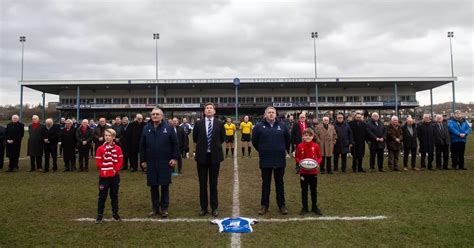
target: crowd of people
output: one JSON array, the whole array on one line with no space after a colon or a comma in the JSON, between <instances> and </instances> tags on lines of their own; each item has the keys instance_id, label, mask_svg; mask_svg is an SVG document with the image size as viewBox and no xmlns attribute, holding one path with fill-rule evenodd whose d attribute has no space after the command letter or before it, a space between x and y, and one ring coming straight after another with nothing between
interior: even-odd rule
<instances>
[{"instance_id":1,"label":"crowd of people","mask_svg":"<svg viewBox=\"0 0 474 248\"><path fill-rule=\"evenodd\" d=\"M284 119L290 131L291 142L287 157L291 155L302 141L302 131L307 127L312 128L315 133L315 141L320 146L323 156L321 163L321 173L331 174L335 172L345 173L347 169L347 157L352 157L352 172L366 172L363 166L363 160L366 154L366 143L369 150L369 170L385 172L384 157L388 155L387 168L392 171L406 171L410 169L417 171L426 169L431 170L442 169L446 170L453 169L466 170L464 162L465 145L471 130L467 120L463 118L460 111L455 111L454 117L445 120L442 115L435 115L433 121L430 114L424 114L422 119L418 123L410 116L402 123L397 116L392 116L389 122L383 122L377 112L372 113L366 121L361 113L357 113L349 118L340 113L336 115L335 121L331 121L329 117L323 117L321 123L314 119L308 121L304 113L299 114L297 122L293 116ZM403 167L399 165L399 156L403 156ZM420 157L420 166L416 165L416 156ZM447 165L451 156L451 166Z\"/></svg>"},{"instance_id":2,"label":"crowd of people","mask_svg":"<svg viewBox=\"0 0 474 248\"><path fill-rule=\"evenodd\" d=\"M218 217L218 180L220 163L231 153L234 158L234 138L237 127L229 117L224 122L215 117L216 111L214 103L206 103L203 112L204 116L192 125L185 119L172 118L165 120L163 112L160 108L153 109L148 120L138 113L131 123L127 117L117 117L109 123L105 118L100 118L97 125L85 118L80 124L71 119L63 119L56 125L51 117L41 124L37 115L32 116L28 129L27 155L30 159L30 172L38 171L49 172L51 160L53 172L58 170L58 150L64 161L64 172L89 170L89 155L94 156L100 174L97 224L102 222L105 201L109 193L112 200L113 218L119 220L118 205L119 172L125 170L135 172L140 170L147 174L147 183L150 188L152 211L149 216L168 217L169 197L169 187L173 173L178 174L183 172L182 159L190 157L190 134L194 143L192 155L196 162L199 181L200 216L207 216L209 204L212 216ZM455 111L454 116L448 121L438 114L433 121L428 113L419 124L409 116L402 125L397 116L392 116L389 123L382 122L378 113L373 112L367 121L359 112L349 122L344 114L337 114L334 121L324 116L320 124L317 118L307 119L305 113L299 113L296 121L293 115L277 118L276 108L267 107L262 120L254 125L248 116L244 116L240 124L242 148L242 158L251 158L251 146L259 153L259 165L262 175L261 215L268 213L271 180L273 175L275 182L278 208L282 214L287 214L284 193L284 175L287 159L294 157L296 173L299 173L302 193L302 213L308 213L308 186L311 192L312 212L322 214L317 205L317 173L347 172L347 157L352 157L352 171L358 173L365 172L363 162L367 143L369 150L369 170L384 172L384 156L388 154L388 168L392 171L406 171L410 168L416 171L422 170L449 169L466 170L464 156L467 138L472 130L459 111ZM13 115L9 124L5 127L0 126L1 162L2 169L5 146L9 163L7 172L18 171L21 146L25 128L17 115ZM316 160L320 167L302 168L301 162L308 159ZM403 153L403 170L399 164L399 157ZM416 162L416 156L420 156L420 167ZM224 157L222 143L226 143ZM451 167L447 166L451 156Z\"/></svg>"}]
</instances>

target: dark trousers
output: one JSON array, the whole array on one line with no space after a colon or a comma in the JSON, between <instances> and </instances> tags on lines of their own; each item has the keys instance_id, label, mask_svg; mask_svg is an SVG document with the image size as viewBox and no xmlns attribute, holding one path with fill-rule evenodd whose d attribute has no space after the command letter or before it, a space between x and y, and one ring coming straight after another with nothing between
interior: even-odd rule
<instances>
[{"instance_id":1,"label":"dark trousers","mask_svg":"<svg viewBox=\"0 0 474 248\"><path fill-rule=\"evenodd\" d=\"M317 208L317 175L301 175L300 178L301 193L302 199L302 209L304 210L308 210L308 186L310 190L310 191L312 207L313 210Z\"/></svg>"},{"instance_id":2,"label":"dark trousers","mask_svg":"<svg viewBox=\"0 0 474 248\"><path fill-rule=\"evenodd\" d=\"M276 198L277 204L279 208L285 206L284 185L284 181L283 179L285 171L285 167L280 167L276 168L261 168L262 184L261 206L269 207L269 200L271 189L271 182L272 174L273 172L275 182L276 194Z\"/></svg>"},{"instance_id":3,"label":"dark trousers","mask_svg":"<svg viewBox=\"0 0 474 248\"><path fill-rule=\"evenodd\" d=\"M449 145L436 145L435 148L435 155L436 165L438 169L446 169L448 168L449 152Z\"/></svg>"},{"instance_id":4,"label":"dark trousers","mask_svg":"<svg viewBox=\"0 0 474 248\"><path fill-rule=\"evenodd\" d=\"M370 169L374 169L375 167L375 160L377 156L377 165L379 170L382 170L383 168L384 150L383 148L379 148L375 149L370 149L370 159L369 161Z\"/></svg>"},{"instance_id":5,"label":"dark trousers","mask_svg":"<svg viewBox=\"0 0 474 248\"><path fill-rule=\"evenodd\" d=\"M30 162L31 170L42 169L42 156L30 156Z\"/></svg>"},{"instance_id":6,"label":"dark trousers","mask_svg":"<svg viewBox=\"0 0 474 248\"><path fill-rule=\"evenodd\" d=\"M210 198L209 200L212 210L216 210L218 207L218 190L217 188L219 172L220 167L220 163L211 163L211 154L207 152L206 159L206 163L197 163L197 169L199 180L200 198L200 202L201 210L207 210L208 204L208 191L207 186L209 181L209 188Z\"/></svg>"},{"instance_id":7,"label":"dark trousers","mask_svg":"<svg viewBox=\"0 0 474 248\"><path fill-rule=\"evenodd\" d=\"M457 142L451 144L451 149L452 163L452 167L455 168L463 169L464 167L464 163L465 145L467 145L463 142Z\"/></svg>"},{"instance_id":8,"label":"dark trousers","mask_svg":"<svg viewBox=\"0 0 474 248\"><path fill-rule=\"evenodd\" d=\"M363 160L363 156L355 156L353 153L352 168L352 169L354 172L359 171L359 172L363 171L363 166L362 168Z\"/></svg>"},{"instance_id":9,"label":"dark trousers","mask_svg":"<svg viewBox=\"0 0 474 248\"><path fill-rule=\"evenodd\" d=\"M76 168L76 157L75 153L67 159L63 158L65 169L65 171L74 171Z\"/></svg>"},{"instance_id":10,"label":"dark trousers","mask_svg":"<svg viewBox=\"0 0 474 248\"><path fill-rule=\"evenodd\" d=\"M430 152L421 152L421 168L426 168L426 154L428 154L428 169L432 169L432 165L434 158L434 152L432 151L428 151Z\"/></svg>"},{"instance_id":11,"label":"dark trousers","mask_svg":"<svg viewBox=\"0 0 474 248\"><path fill-rule=\"evenodd\" d=\"M79 169L84 169L84 168L88 169L89 159L89 150L88 148L86 149L79 149Z\"/></svg>"},{"instance_id":12,"label":"dark trousers","mask_svg":"<svg viewBox=\"0 0 474 248\"><path fill-rule=\"evenodd\" d=\"M15 169L18 169L19 167L19 157L9 157L9 171L11 171Z\"/></svg>"},{"instance_id":13,"label":"dark trousers","mask_svg":"<svg viewBox=\"0 0 474 248\"><path fill-rule=\"evenodd\" d=\"M110 194L112 209L112 213L114 214L118 213L119 205L118 200L118 196L120 180L120 177L121 176L117 175L113 177L103 178L99 178L99 184L98 207L98 214L99 216L103 216L107 195ZM85 151L88 153L88 150Z\"/></svg>"},{"instance_id":14,"label":"dark trousers","mask_svg":"<svg viewBox=\"0 0 474 248\"><path fill-rule=\"evenodd\" d=\"M332 173L331 158L332 157L323 156L321 162L320 169L321 167L321 172L323 173L327 171L328 173Z\"/></svg>"},{"instance_id":15,"label":"dark trousers","mask_svg":"<svg viewBox=\"0 0 474 248\"><path fill-rule=\"evenodd\" d=\"M158 212L161 210L168 210L169 206L169 185L157 185L153 186L150 186L150 189L152 204L153 211ZM160 199L160 194L159 187L161 187L161 197Z\"/></svg>"},{"instance_id":16,"label":"dark trousers","mask_svg":"<svg viewBox=\"0 0 474 248\"><path fill-rule=\"evenodd\" d=\"M138 152L130 152L130 157L129 155L130 163L130 168L137 170L138 168L139 161L138 160L139 156Z\"/></svg>"},{"instance_id":17,"label":"dark trousers","mask_svg":"<svg viewBox=\"0 0 474 248\"><path fill-rule=\"evenodd\" d=\"M123 161L122 168L124 169L128 169L128 163L129 165L130 157L128 155L124 155L123 157Z\"/></svg>"},{"instance_id":18,"label":"dark trousers","mask_svg":"<svg viewBox=\"0 0 474 248\"><path fill-rule=\"evenodd\" d=\"M391 170L398 170L398 164L400 152L399 150L389 150L388 153L388 165Z\"/></svg>"},{"instance_id":19,"label":"dark trousers","mask_svg":"<svg viewBox=\"0 0 474 248\"><path fill-rule=\"evenodd\" d=\"M416 164L417 148L416 147L410 148L405 148L404 146L403 152L404 150L403 159L403 164L406 169L408 166L408 162L409 156L411 153L411 167L414 168L415 168Z\"/></svg>"},{"instance_id":20,"label":"dark trousers","mask_svg":"<svg viewBox=\"0 0 474 248\"><path fill-rule=\"evenodd\" d=\"M53 168L52 168L55 172L57 169L57 145L55 144L48 144L44 146L45 160L45 170L48 171L49 169L49 165L50 157L52 158Z\"/></svg>"},{"instance_id":21,"label":"dark trousers","mask_svg":"<svg viewBox=\"0 0 474 248\"><path fill-rule=\"evenodd\" d=\"M0 143L0 169L3 169L4 163L5 147L4 143L2 143L4 142Z\"/></svg>"},{"instance_id":22,"label":"dark trousers","mask_svg":"<svg viewBox=\"0 0 474 248\"><path fill-rule=\"evenodd\" d=\"M334 153L334 171L338 171L338 167L339 157L341 157L341 168L342 172L346 172L347 164L347 153L337 153L339 154Z\"/></svg>"}]
</instances>

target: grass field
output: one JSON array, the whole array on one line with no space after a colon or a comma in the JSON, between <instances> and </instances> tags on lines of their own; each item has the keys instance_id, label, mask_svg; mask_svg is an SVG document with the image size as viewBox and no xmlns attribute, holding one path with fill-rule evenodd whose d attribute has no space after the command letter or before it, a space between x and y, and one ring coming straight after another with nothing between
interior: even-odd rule
<instances>
[{"instance_id":1,"label":"grass field","mask_svg":"<svg viewBox=\"0 0 474 248\"><path fill-rule=\"evenodd\" d=\"M471 135L466 153L467 171L430 171L397 173L393 172L380 173L320 175L318 181L319 206L325 216L365 216L386 215L388 219L368 221L312 221L279 223L265 222L255 224L253 233L241 235L242 247L265 247L364 246L411 246L474 247L474 140ZM231 235L218 232L217 226L203 222L181 223L135 222L109 222L99 225L88 222L78 222L73 219L86 217L95 218L97 201L97 172L91 170L87 173L28 173L29 160L21 160L20 173L0 173L0 247L59 246L144 246L181 247L229 247ZM181 218L205 218L197 216L199 207L197 174L194 159L184 159L184 174L173 178L171 189L170 219ZM125 172L121 175L120 202L120 213L123 218L145 218L151 207L148 187L144 174ZM261 181L257 155L254 151L252 159L238 157L240 189L240 216L259 218L257 212L260 206ZM273 185L269 213L263 218L299 218L300 202L299 177L293 173L293 161L288 159L285 181L286 200L290 212L288 216L281 216L276 206ZM232 213L233 171L233 159L226 159L221 165L219 182L220 218L230 217ZM110 198L106 206L106 218L110 218ZM368 167L367 157L364 162L364 168Z\"/></svg>"}]
</instances>

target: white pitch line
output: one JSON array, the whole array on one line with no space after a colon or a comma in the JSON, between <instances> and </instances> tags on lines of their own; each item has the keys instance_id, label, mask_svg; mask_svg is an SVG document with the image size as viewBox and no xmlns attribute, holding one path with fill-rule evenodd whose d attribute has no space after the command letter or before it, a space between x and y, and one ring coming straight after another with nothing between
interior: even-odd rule
<instances>
[{"instance_id":1,"label":"white pitch line","mask_svg":"<svg viewBox=\"0 0 474 248\"><path fill-rule=\"evenodd\" d=\"M313 217L297 218L293 218L279 219L275 218L263 219L259 219L256 221L261 222L277 222L308 221L339 221L337 220L344 221L353 221L374 220L381 220L389 218L386 216L322 216L320 217Z\"/></svg>"},{"instance_id":2,"label":"white pitch line","mask_svg":"<svg viewBox=\"0 0 474 248\"><path fill-rule=\"evenodd\" d=\"M389 218L386 216L322 216L320 217L315 217L293 218L285 218L281 219L275 218L261 219L257 219L257 222L289 222L312 221L360 221L383 220ZM130 218L128 219L122 219L123 222L157 222L164 223L191 222L209 222L213 219L185 218L164 219L144 218ZM93 218L78 218L74 221L83 222L93 222L96 220ZM114 222L114 219L104 219L105 222Z\"/></svg>"},{"instance_id":3,"label":"white pitch line","mask_svg":"<svg viewBox=\"0 0 474 248\"><path fill-rule=\"evenodd\" d=\"M233 172L233 198L232 217L234 218L239 217L240 213L239 184L238 161L237 162L238 153L237 145L238 145L237 139L237 135L235 133L234 136L234 152L233 165L234 163ZM232 233L231 236L231 247L236 248L240 248L241 246L241 240L240 233Z\"/></svg>"},{"instance_id":4,"label":"white pitch line","mask_svg":"<svg viewBox=\"0 0 474 248\"><path fill-rule=\"evenodd\" d=\"M202 219L194 218L196 219L188 218L184 218L164 219L144 218L132 218L128 219L122 219L123 222L160 222L167 223L188 222L209 222L212 220L210 219ZM93 222L96 220L93 218L78 218L74 220L76 221L83 222ZM103 221L108 222L115 222L115 220L111 219L103 219Z\"/></svg>"}]
</instances>

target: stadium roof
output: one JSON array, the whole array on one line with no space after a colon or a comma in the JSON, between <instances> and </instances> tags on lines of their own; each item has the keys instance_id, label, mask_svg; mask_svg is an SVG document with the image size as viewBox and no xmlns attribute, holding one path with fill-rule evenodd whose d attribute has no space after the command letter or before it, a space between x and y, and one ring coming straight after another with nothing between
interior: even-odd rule
<instances>
[{"instance_id":1,"label":"stadium roof","mask_svg":"<svg viewBox=\"0 0 474 248\"><path fill-rule=\"evenodd\" d=\"M396 82L398 87L413 87L417 91L423 91L438 87L457 80L457 77L338 77L331 78L291 78L240 78L240 88L291 88L309 88L314 87L315 80L320 88L392 88ZM76 90L76 86L80 86L81 90L125 89L124 87L132 90L147 89L154 85L158 82L159 88L164 89L195 88L234 88L233 78L213 78L209 79L121 79L99 80L30 80L20 81L19 84L32 89L50 94L58 94L62 91L70 89Z\"/></svg>"}]
</instances>

